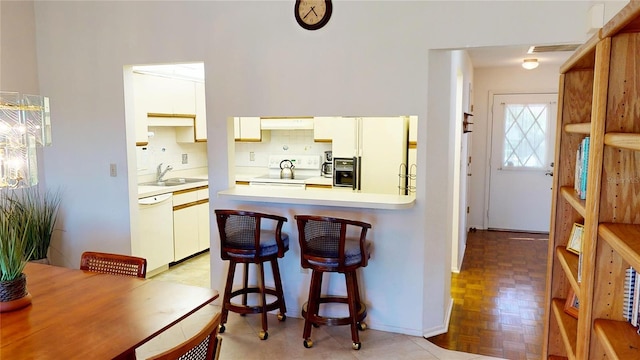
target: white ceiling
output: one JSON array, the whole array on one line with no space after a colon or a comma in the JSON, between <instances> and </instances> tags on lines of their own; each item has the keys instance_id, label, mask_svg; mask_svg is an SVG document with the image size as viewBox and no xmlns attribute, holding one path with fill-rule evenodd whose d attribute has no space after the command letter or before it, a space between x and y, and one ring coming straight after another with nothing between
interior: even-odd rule
<instances>
[{"instance_id":1,"label":"white ceiling","mask_svg":"<svg viewBox=\"0 0 640 360\"><path fill-rule=\"evenodd\" d=\"M524 45L522 46L496 47L487 47L469 48L465 49L468 53L471 59L474 68L491 67L497 67L520 66L525 58L536 58L541 65L545 64L562 65L574 51L543 52L528 54L529 46Z\"/></svg>"}]
</instances>

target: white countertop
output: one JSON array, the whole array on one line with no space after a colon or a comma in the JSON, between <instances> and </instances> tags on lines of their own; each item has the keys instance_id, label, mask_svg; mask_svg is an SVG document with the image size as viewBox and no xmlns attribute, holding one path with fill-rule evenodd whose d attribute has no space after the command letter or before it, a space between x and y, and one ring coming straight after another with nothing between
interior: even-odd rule
<instances>
[{"instance_id":1,"label":"white countertop","mask_svg":"<svg viewBox=\"0 0 640 360\"><path fill-rule=\"evenodd\" d=\"M223 197L238 201L283 203L290 204L315 205L360 208L381 209L407 209L413 207L415 203L415 195L400 195L378 194L355 192L350 189L342 189L338 188L328 189L308 189L304 190L300 189L270 187L268 192L264 187L241 186L243 185L217 192L218 197Z\"/></svg>"},{"instance_id":2,"label":"white countertop","mask_svg":"<svg viewBox=\"0 0 640 360\"><path fill-rule=\"evenodd\" d=\"M208 186L208 180L206 176L194 176L191 178L202 178L202 182L197 182L187 183L179 185L173 186L164 186L142 185L138 185L138 199L167 193L171 193L182 190L185 190L198 187Z\"/></svg>"}]
</instances>

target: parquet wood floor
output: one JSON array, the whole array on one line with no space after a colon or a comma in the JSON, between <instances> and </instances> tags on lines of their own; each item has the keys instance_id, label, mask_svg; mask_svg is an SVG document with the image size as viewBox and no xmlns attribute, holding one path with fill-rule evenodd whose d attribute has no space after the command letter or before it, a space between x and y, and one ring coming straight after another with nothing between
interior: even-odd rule
<instances>
[{"instance_id":1,"label":"parquet wood floor","mask_svg":"<svg viewBox=\"0 0 640 360\"><path fill-rule=\"evenodd\" d=\"M477 231L469 233L463 264L459 274L452 274L452 296L454 303L448 332L427 339L433 343L447 349L516 360L525 359L541 359L543 329L545 281L548 235L493 231Z\"/></svg>"}]
</instances>

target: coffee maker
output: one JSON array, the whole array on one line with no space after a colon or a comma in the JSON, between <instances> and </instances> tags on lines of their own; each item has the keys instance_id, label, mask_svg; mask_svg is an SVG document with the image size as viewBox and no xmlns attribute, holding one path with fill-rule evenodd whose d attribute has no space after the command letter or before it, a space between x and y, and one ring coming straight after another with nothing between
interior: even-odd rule
<instances>
[{"instance_id":1,"label":"coffee maker","mask_svg":"<svg viewBox=\"0 0 640 360\"><path fill-rule=\"evenodd\" d=\"M322 174L323 176L329 178L333 177L333 164L332 151L326 151L324 152L324 156L323 163L321 168Z\"/></svg>"}]
</instances>

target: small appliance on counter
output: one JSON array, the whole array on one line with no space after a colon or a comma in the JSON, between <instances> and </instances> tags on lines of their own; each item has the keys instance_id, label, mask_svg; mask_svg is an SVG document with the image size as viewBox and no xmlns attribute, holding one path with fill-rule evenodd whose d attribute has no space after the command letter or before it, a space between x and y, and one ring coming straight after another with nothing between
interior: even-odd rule
<instances>
[{"instance_id":1,"label":"small appliance on counter","mask_svg":"<svg viewBox=\"0 0 640 360\"><path fill-rule=\"evenodd\" d=\"M294 170L295 166L294 166L292 161L288 159L286 159L281 161L279 166L281 170L280 171L280 178L283 179L294 179Z\"/></svg>"},{"instance_id":2,"label":"small appliance on counter","mask_svg":"<svg viewBox=\"0 0 640 360\"><path fill-rule=\"evenodd\" d=\"M329 178L333 177L333 164L332 151L325 151L324 154L324 161L321 168L322 174L324 177Z\"/></svg>"}]
</instances>

